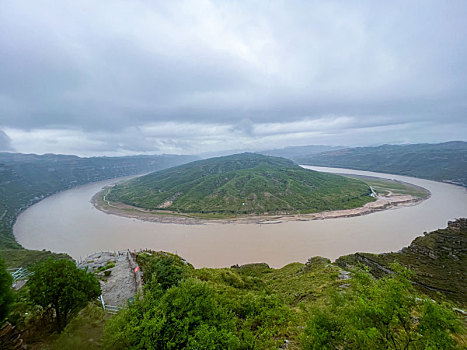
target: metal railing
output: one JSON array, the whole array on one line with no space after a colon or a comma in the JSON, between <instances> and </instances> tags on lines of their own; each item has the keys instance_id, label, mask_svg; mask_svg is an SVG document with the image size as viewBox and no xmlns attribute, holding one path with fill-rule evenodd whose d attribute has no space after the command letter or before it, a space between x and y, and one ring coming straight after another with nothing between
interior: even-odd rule
<instances>
[{"instance_id":1,"label":"metal railing","mask_svg":"<svg viewBox=\"0 0 467 350\"><path fill-rule=\"evenodd\" d=\"M27 279L31 274L32 276L32 272L23 267L19 267L21 268L15 268L7 269L7 270L13 278L12 288L13 287L14 288L17 284L20 281L27 280Z\"/></svg>"},{"instance_id":2,"label":"metal railing","mask_svg":"<svg viewBox=\"0 0 467 350\"><path fill-rule=\"evenodd\" d=\"M105 311L110 314L115 314L123 308L121 307L123 306L106 304L104 300L102 293L97 299L99 301L100 301L104 310Z\"/></svg>"},{"instance_id":3,"label":"metal railing","mask_svg":"<svg viewBox=\"0 0 467 350\"><path fill-rule=\"evenodd\" d=\"M116 314L117 312L121 310L121 306L110 305L106 305L105 311L108 313L112 314Z\"/></svg>"}]
</instances>

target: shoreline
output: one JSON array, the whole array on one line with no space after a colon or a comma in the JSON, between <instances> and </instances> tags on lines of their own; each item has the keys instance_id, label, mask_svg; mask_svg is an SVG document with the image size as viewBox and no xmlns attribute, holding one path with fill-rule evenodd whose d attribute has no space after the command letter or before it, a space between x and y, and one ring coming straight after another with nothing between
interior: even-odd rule
<instances>
[{"instance_id":1,"label":"shoreline","mask_svg":"<svg viewBox=\"0 0 467 350\"><path fill-rule=\"evenodd\" d=\"M104 191L109 191L107 186L92 197L91 202L95 208L107 214L121 216L138 220L152 222L171 224L196 225L215 224L277 224L292 221L307 221L351 217L367 215L376 212L404 207L417 205L430 197L431 193L427 190L428 194L425 198L405 194L405 195L376 196L376 201L367 203L362 207L305 214L282 214L260 215L245 215L229 218L201 218L190 216L190 214L178 213L173 213L162 211L152 211L120 203L109 202L105 198Z\"/></svg>"}]
</instances>

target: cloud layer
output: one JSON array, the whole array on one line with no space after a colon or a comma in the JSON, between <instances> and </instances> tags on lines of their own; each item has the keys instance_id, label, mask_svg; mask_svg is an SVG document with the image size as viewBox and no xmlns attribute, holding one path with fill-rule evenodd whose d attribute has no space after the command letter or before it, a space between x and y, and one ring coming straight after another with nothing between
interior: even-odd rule
<instances>
[{"instance_id":1,"label":"cloud layer","mask_svg":"<svg viewBox=\"0 0 467 350\"><path fill-rule=\"evenodd\" d=\"M0 144L25 152L54 152L82 154L181 153L197 153L238 149L252 149L316 143L356 145L389 142L432 142L467 138L467 70L465 62L467 55L467 4L463 1L368 2L364 1L159 1L18 1L4 3L0 12L0 127Z\"/></svg>"}]
</instances>

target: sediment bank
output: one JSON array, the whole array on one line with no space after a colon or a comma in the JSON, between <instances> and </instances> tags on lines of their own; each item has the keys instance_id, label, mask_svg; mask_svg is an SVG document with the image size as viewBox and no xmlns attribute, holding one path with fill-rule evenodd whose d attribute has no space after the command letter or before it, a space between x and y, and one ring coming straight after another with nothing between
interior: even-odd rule
<instances>
[{"instance_id":1,"label":"sediment bank","mask_svg":"<svg viewBox=\"0 0 467 350\"><path fill-rule=\"evenodd\" d=\"M122 203L110 202L104 198L108 190L105 188L92 197L92 202L97 209L108 214L122 216L150 222L198 225L213 223L217 224L222 223L227 224L231 223L256 224L274 224L289 221L306 221L358 216L365 215L384 210L392 209L404 206L410 206L418 204L428 198L422 198L409 195L399 195L377 196L376 201L367 203L361 207L350 209L328 211L305 214L283 214L261 215L241 215L233 217L223 218L204 218L196 217L196 214L182 213L178 213L160 210L148 210L128 205Z\"/></svg>"}]
</instances>

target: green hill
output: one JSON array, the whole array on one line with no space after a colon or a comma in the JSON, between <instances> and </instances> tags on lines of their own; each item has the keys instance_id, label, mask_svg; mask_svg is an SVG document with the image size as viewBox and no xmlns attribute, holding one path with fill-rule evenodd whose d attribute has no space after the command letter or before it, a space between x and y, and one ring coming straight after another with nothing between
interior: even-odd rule
<instances>
[{"instance_id":1,"label":"green hill","mask_svg":"<svg viewBox=\"0 0 467 350\"><path fill-rule=\"evenodd\" d=\"M116 186L108 193L107 200L118 202L146 209L188 213L233 215L242 214L285 213L306 213L357 207L373 200L368 185L360 181L336 175L322 173L304 169L287 159L250 153L232 155L197 161L150 174Z\"/></svg>"},{"instance_id":2,"label":"green hill","mask_svg":"<svg viewBox=\"0 0 467 350\"><path fill-rule=\"evenodd\" d=\"M296 155L290 158L300 164L346 168L381 172L405 175L440 181L450 182L467 187L467 142L456 141L437 144L384 145L376 147L359 147L328 151L316 154Z\"/></svg>"}]
</instances>

